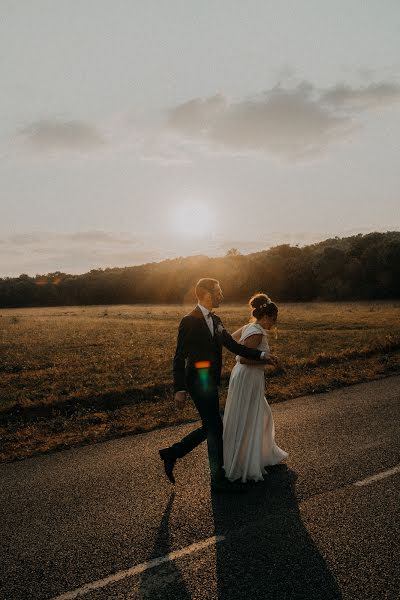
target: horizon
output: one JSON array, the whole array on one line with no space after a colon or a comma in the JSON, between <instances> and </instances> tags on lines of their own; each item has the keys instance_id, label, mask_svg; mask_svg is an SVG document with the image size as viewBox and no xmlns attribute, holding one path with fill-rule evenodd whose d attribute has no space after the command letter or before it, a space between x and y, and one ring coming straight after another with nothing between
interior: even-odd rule
<instances>
[{"instance_id":1,"label":"horizon","mask_svg":"<svg viewBox=\"0 0 400 600\"><path fill-rule=\"evenodd\" d=\"M347 234L340 236L333 235L322 239L317 239L310 241L304 241L304 243L294 243L287 241L257 248L241 250L239 247L232 245L228 247L222 252L216 255L212 255L205 253L198 253L186 255L176 254L154 260L150 260L133 264L117 265L118 264L94 267L91 267L85 271L63 271L60 269L55 269L50 271L32 273L22 272L15 275L2 275L0 272L0 279L17 279L24 274L33 279L40 277L45 277L50 274L57 273L61 273L65 275L85 275L91 271L100 271L108 269L125 269L144 266L148 264L159 264L165 261L172 260L180 258L184 260L197 257L212 258L223 258L227 255L228 251L234 249L239 255L246 256L260 252L264 252L283 245L288 245L292 247L304 248L308 246L325 242L331 240L342 240L358 236L365 236L372 233L398 233L400 229L387 228L385 231L377 231L377 230L361 232L347 232ZM95 234L100 232L91 232Z\"/></svg>"}]
</instances>

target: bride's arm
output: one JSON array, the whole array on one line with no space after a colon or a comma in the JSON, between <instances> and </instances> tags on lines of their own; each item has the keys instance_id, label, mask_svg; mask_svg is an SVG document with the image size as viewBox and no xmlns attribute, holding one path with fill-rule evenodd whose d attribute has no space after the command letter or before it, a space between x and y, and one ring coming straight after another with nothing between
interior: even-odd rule
<instances>
[{"instance_id":1,"label":"bride's arm","mask_svg":"<svg viewBox=\"0 0 400 600\"><path fill-rule=\"evenodd\" d=\"M262 366L263 368L267 365L278 366L276 362L267 357L264 363L260 364L260 361L255 361L241 357L240 358L240 363L243 364L249 364L253 365Z\"/></svg>"},{"instance_id":2,"label":"bride's arm","mask_svg":"<svg viewBox=\"0 0 400 600\"><path fill-rule=\"evenodd\" d=\"M266 364L267 363L260 363L260 361L256 361L249 359L243 358L245 357L240 357L240 359L239 361L241 364L252 365L264 368Z\"/></svg>"}]
</instances>

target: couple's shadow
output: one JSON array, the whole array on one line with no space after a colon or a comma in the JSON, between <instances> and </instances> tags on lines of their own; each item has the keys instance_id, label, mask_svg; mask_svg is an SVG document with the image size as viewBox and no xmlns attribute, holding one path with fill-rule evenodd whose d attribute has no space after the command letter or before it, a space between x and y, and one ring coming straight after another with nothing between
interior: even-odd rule
<instances>
[{"instance_id":1,"label":"couple's shadow","mask_svg":"<svg viewBox=\"0 0 400 600\"><path fill-rule=\"evenodd\" d=\"M302 521L295 487L297 476L286 465L282 464L268 469L268 474L264 482L255 484L253 489L244 496L229 496L215 495L212 499L216 535L226 535L226 539L217 549L218 599L233 600L246 597L250 599L299 600L338 600L342 598L338 585L329 568Z\"/></svg>"},{"instance_id":2,"label":"couple's shadow","mask_svg":"<svg viewBox=\"0 0 400 600\"><path fill-rule=\"evenodd\" d=\"M246 597L250 600L261 599L288 600L338 600L342 598L338 585L302 521L295 490L296 474L284 465L280 465L270 469L265 481L254 485L247 494L212 494L211 501L215 525L214 536L225 536L215 547L215 582L207 583L209 575L204 574L205 588L199 592L202 599L241 600ZM150 584L151 574L142 576L139 598L190 600L192 596L177 565L173 561L165 564L161 576L163 580L162 589L157 590ZM174 498L172 494L165 511L155 541L151 558L169 554L169 518Z\"/></svg>"}]
</instances>

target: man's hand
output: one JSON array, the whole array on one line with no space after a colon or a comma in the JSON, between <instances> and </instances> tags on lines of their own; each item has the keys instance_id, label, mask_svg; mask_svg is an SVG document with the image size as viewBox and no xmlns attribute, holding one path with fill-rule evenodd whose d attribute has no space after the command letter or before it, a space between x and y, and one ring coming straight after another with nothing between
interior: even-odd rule
<instances>
[{"instance_id":1,"label":"man's hand","mask_svg":"<svg viewBox=\"0 0 400 600\"><path fill-rule=\"evenodd\" d=\"M186 392L184 391L178 391L177 393L176 391L174 398L176 406L178 409L182 409L184 406L186 402Z\"/></svg>"}]
</instances>

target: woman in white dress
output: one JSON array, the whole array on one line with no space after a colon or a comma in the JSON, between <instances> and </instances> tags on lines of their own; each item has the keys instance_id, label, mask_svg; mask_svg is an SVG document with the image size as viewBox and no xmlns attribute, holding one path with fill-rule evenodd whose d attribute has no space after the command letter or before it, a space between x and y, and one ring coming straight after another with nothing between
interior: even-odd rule
<instances>
[{"instance_id":1,"label":"woman in white dress","mask_svg":"<svg viewBox=\"0 0 400 600\"><path fill-rule=\"evenodd\" d=\"M231 374L223 421L224 429L223 433L224 467L226 477L233 481L239 479L243 482L250 480L260 481L266 473L265 466L278 464L289 455L276 445L274 423L271 409L264 395L265 384L264 365L238 356ZM252 321L233 334L234 339L247 346L266 352L268 364L279 366L278 358L271 355L268 344L267 331L277 323L278 308L267 295L262 293L254 295L248 302L253 316Z\"/></svg>"}]
</instances>

